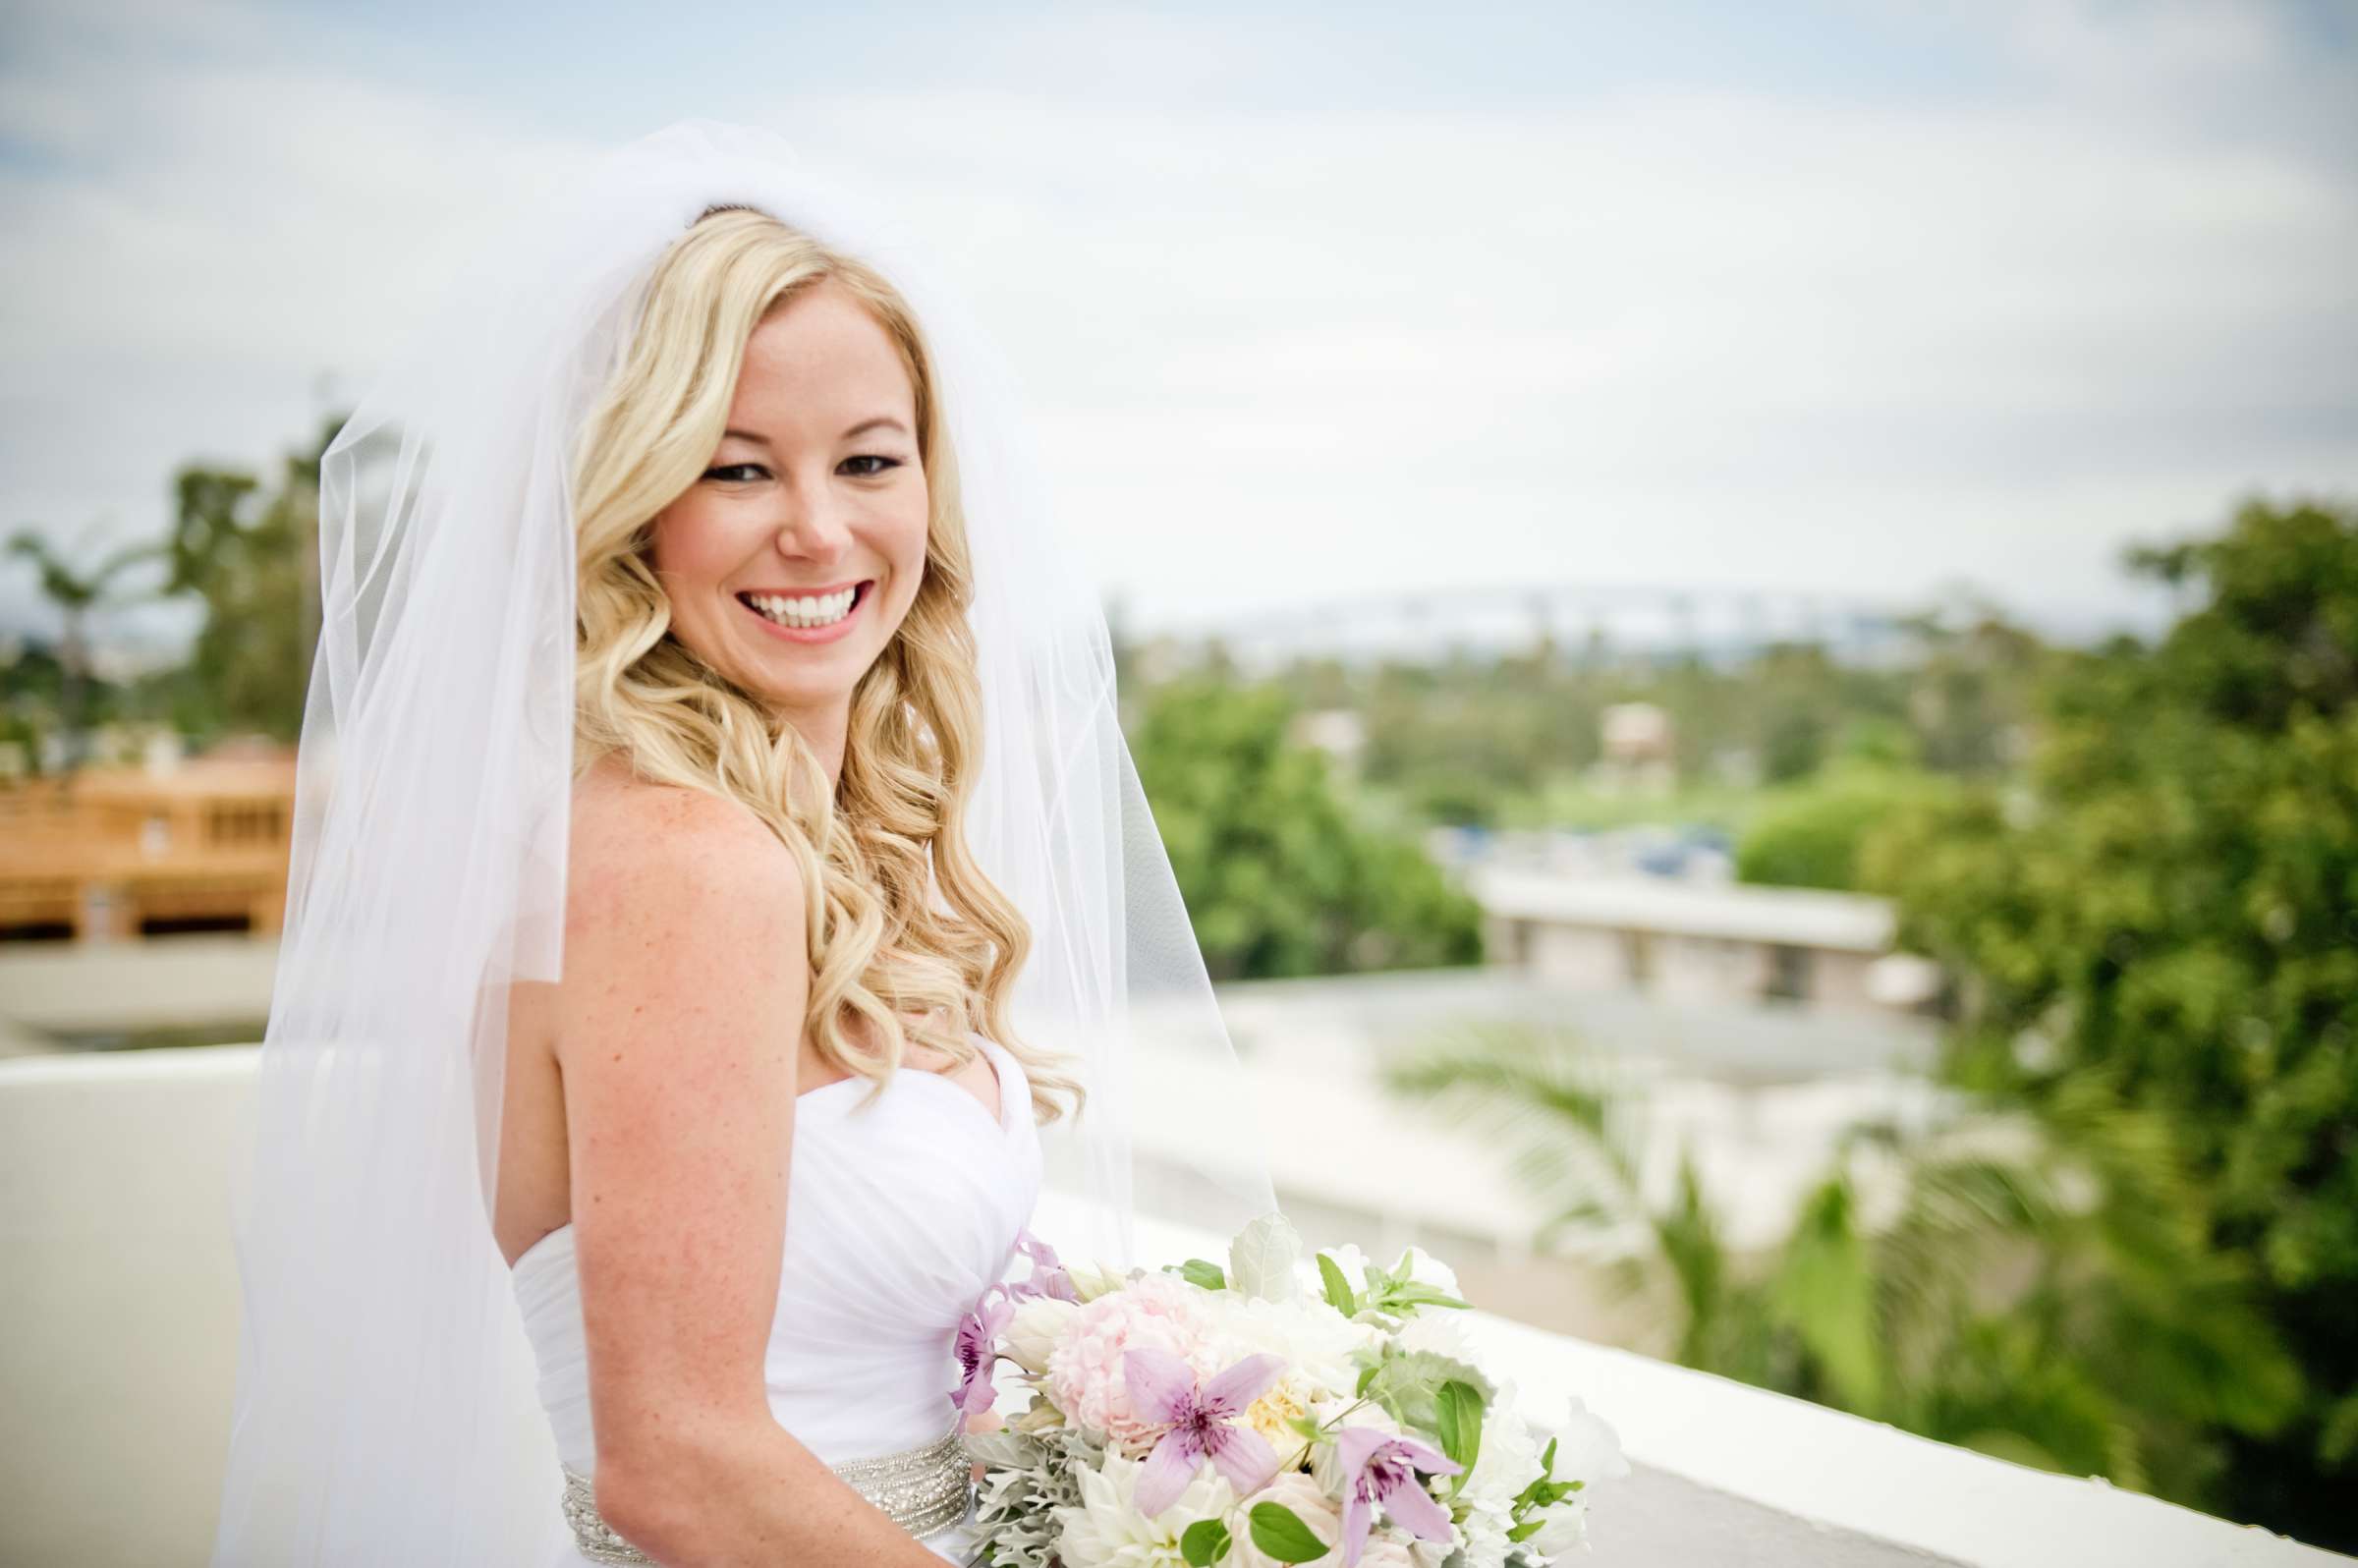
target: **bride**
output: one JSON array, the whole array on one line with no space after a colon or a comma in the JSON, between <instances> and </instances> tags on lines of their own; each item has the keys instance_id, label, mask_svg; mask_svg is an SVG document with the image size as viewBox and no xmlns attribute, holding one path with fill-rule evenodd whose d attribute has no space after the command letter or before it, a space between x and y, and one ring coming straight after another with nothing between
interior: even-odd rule
<instances>
[{"instance_id":1,"label":"bride","mask_svg":"<svg viewBox=\"0 0 2358 1568\"><path fill-rule=\"evenodd\" d=\"M237 1228L247 1313L215 1563L932 1563L970 1551L971 1487L951 1394L959 1320L1055 1242L1119 1265L1131 1251L1132 1040L1149 1034L1227 1104L1243 1136L1154 1139L1157 1178L1219 1232L1272 1205L1239 1075L1117 724L1103 616L1053 528L1011 382L908 236L761 134L695 123L630 146L525 213L466 270L443 322L354 416L322 463L322 630L304 731L290 901Z\"/></svg>"}]
</instances>

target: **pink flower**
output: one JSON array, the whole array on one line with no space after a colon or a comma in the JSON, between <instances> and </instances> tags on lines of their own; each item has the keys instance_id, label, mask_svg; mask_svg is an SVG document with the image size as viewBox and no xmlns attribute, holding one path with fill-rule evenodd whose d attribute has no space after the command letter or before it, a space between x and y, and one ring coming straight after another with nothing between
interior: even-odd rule
<instances>
[{"instance_id":1,"label":"pink flower","mask_svg":"<svg viewBox=\"0 0 2358 1568\"><path fill-rule=\"evenodd\" d=\"M1027 1228L1018 1231L1016 1250L1033 1263L1033 1267L1027 1282L1010 1287L1009 1294L1015 1301L1042 1297L1069 1302L1079 1302L1078 1293L1069 1272L1051 1246L1037 1238Z\"/></svg>"},{"instance_id":2,"label":"pink flower","mask_svg":"<svg viewBox=\"0 0 2358 1568\"><path fill-rule=\"evenodd\" d=\"M1136 1484L1136 1507L1150 1518L1162 1513L1183 1493L1203 1459L1208 1458L1240 1495L1256 1491L1269 1481L1279 1465L1276 1454L1257 1431L1233 1422L1285 1370L1282 1358L1265 1354L1247 1357L1199 1389L1197 1374L1188 1364L1164 1352L1137 1348L1125 1353L1126 1373L1132 1405L1137 1414L1167 1426L1146 1461Z\"/></svg>"},{"instance_id":3,"label":"pink flower","mask_svg":"<svg viewBox=\"0 0 2358 1568\"><path fill-rule=\"evenodd\" d=\"M1357 1568L1378 1506L1388 1513L1393 1523L1427 1541L1447 1542L1455 1533L1451 1517L1426 1490L1416 1472L1454 1474L1463 1468L1427 1443L1371 1426L1346 1427L1336 1439L1336 1456L1343 1470L1343 1562L1346 1568Z\"/></svg>"},{"instance_id":4,"label":"pink flower","mask_svg":"<svg viewBox=\"0 0 2358 1568\"><path fill-rule=\"evenodd\" d=\"M993 1301L1001 1288L993 1285L958 1324L954 1349L961 1372L960 1386L949 1396L954 1409L967 1417L991 1409L997 1396L989 1375L998 1357L997 1342L1014 1311L1013 1303L1003 1298Z\"/></svg>"},{"instance_id":5,"label":"pink flower","mask_svg":"<svg viewBox=\"0 0 2358 1568\"><path fill-rule=\"evenodd\" d=\"M1143 1448L1157 1432L1157 1423L1133 1410L1123 1356L1132 1348L1158 1350L1179 1357L1200 1373L1217 1370L1197 1288L1170 1274L1148 1274L1077 1308L1072 1322L1049 1355L1046 1392L1070 1423L1101 1433L1125 1452Z\"/></svg>"}]
</instances>

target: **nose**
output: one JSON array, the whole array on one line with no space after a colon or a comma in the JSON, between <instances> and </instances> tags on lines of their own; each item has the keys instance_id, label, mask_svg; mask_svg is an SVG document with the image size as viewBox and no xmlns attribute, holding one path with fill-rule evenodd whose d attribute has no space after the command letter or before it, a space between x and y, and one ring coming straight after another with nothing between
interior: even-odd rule
<instances>
[{"instance_id":1,"label":"nose","mask_svg":"<svg viewBox=\"0 0 2358 1568\"><path fill-rule=\"evenodd\" d=\"M814 497L791 501L774 533L774 543L782 558L823 566L843 556L852 538L848 520L822 488Z\"/></svg>"}]
</instances>

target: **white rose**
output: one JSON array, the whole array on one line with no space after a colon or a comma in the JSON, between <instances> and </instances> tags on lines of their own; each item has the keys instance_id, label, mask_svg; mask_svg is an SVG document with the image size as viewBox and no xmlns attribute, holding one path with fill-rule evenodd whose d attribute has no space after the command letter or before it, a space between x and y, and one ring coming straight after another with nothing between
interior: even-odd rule
<instances>
[{"instance_id":1,"label":"white rose","mask_svg":"<svg viewBox=\"0 0 2358 1568\"><path fill-rule=\"evenodd\" d=\"M1050 1353L1068 1330L1079 1310L1078 1304L1040 1296L1021 1302L1002 1334L1001 1349L1012 1357L1028 1372L1039 1375L1046 1371Z\"/></svg>"},{"instance_id":2,"label":"white rose","mask_svg":"<svg viewBox=\"0 0 2358 1568\"><path fill-rule=\"evenodd\" d=\"M1240 1501L1229 1524L1233 1544L1232 1555L1222 1560L1239 1568L1282 1568L1278 1562L1263 1553L1251 1539L1250 1522L1251 1509L1262 1503L1277 1503L1289 1508L1319 1540L1332 1548L1341 1537L1339 1506L1310 1475L1295 1471L1282 1474L1263 1489Z\"/></svg>"}]
</instances>

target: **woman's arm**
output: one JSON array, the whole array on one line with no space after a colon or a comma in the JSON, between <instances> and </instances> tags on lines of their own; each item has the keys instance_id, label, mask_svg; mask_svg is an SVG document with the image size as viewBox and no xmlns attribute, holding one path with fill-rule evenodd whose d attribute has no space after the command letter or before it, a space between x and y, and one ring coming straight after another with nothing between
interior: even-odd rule
<instances>
[{"instance_id":1,"label":"woman's arm","mask_svg":"<svg viewBox=\"0 0 2358 1568\"><path fill-rule=\"evenodd\" d=\"M750 812L695 791L643 787L577 799L558 1046L571 1160L571 1201L589 1357L599 1510L610 1526L659 1562L684 1568L822 1563L877 1568L938 1568L939 1559L845 1484L773 1419L763 1372L781 1269L798 1051L808 988L803 882L790 855Z\"/></svg>"}]
</instances>

